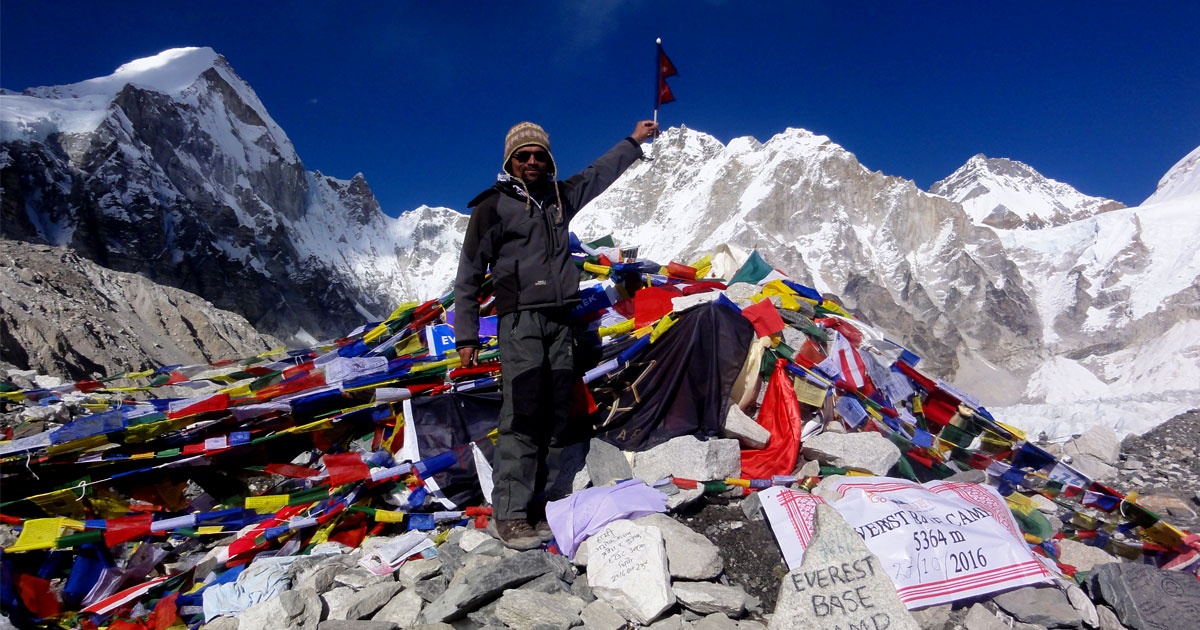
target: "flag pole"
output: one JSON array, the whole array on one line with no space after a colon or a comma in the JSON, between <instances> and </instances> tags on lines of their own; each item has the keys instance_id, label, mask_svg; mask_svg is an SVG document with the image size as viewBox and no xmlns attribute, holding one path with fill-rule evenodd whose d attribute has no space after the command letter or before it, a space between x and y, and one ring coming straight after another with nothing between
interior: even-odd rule
<instances>
[{"instance_id":1,"label":"flag pole","mask_svg":"<svg viewBox=\"0 0 1200 630\"><path fill-rule=\"evenodd\" d=\"M657 124L658 105L659 80L660 82L659 71L659 56L657 51L661 46L661 38L656 38L655 70L655 106L653 112L653 121L656 126Z\"/></svg>"}]
</instances>

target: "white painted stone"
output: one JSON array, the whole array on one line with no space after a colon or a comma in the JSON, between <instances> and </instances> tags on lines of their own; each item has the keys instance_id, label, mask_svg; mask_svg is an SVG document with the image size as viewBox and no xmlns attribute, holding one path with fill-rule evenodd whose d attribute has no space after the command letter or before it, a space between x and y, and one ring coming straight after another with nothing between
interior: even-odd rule
<instances>
[{"instance_id":1,"label":"white painted stone","mask_svg":"<svg viewBox=\"0 0 1200 630\"><path fill-rule=\"evenodd\" d=\"M675 603L675 595L671 589L667 558L662 534L657 528L638 525L628 520L618 520L609 524L589 540L588 580L593 593L627 619L645 625L650 624Z\"/></svg>"},{"instance_id":2,"label":"white painted stone","mask_svg":"<svg viewBox=\"0 0 1200 630\"><path fill-rule=\"evenodd\" d=\"M850 627L885 628L892 630L919 630L919 626L897 595L894 584L885 572L879 560L840 514L832 507L823 504L817 506L814 521L815 532L800 566L787 574L781 583L777 603L768 628L803 628L815 630L831 630ZM852 567L849 572L842 567Z\"/></svg>"}]
</instances>

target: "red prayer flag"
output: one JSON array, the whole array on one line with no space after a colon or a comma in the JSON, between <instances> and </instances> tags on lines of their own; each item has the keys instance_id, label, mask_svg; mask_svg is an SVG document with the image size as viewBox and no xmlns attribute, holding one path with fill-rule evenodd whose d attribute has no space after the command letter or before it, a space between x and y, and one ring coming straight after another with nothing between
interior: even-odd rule
<instances>
[{"instance_id":1,"label":"red prayer flag","mask_svg":"<svg viewBox=\"0 0 1200 630\"><path fill-rule=\"evenodd\" d=\"M752 305L742 309L742 315L753 324L756 334L760 337L767 337L781 332L786 326L773 303L768 300L762 300Z\"/></svg>"},{"instance_id":2,"label":"red prayer flag","mask_svg":"<svg viewBox=\"0 0 1200 630\"><path fill-rule=\"evenodd\" d=\"M793 473L799 450L802 422L801 412L784 359L778 359L758 414L757 422L772 434L766 448L741 451L742 476L751 479L768 479L775 475L788 475Z\"/></svg>"},{"instance_id":3,"label":"red prayer flag","mask_svg":"<svg viewBox=\"0 0 1200 630\"><path fill-rule=\"evenodd\" d=\"M639 290L634 296L635 314L635 324L638 328L654 323L673 310L673 298L683 294L676 289L664 286L660 287L650 287Z\"/></svg>"},{"instance_id":4,"label":"red prayer flag","mask_svg":"<svg viewBox=\"0 0 1200 630\"><path fill-rule=\"evenodd\" d=\"M148 513L130 516L107 519L104 537L106 546L113 547L124 542L150 534L153 514Z\"/></svg>"},{"instance_id":5,"label":"red prayer flag","mask_svg":"<svg viewBox=\"0 0 1200 630\"><path fill-rule=\"evenodd\" d=\"M672 92L666 81L667 78L678 74L675 67L664 51L660 41L657 45L656 72L656 87L655 104L654 109L656 110L663 104L671 102L675 100Z\"/></svg>"},{"instance_id":6,"label":"red prayer flag","mask_svg":"<svg viewBox=\"0 0 1200 630\"><path fill-rule=\"evenodd\" d=\"M363 462L360 453L353 452L349 453L325 455L322 459L329 475L330 486L334 487L368 478L370 474L369 466Z\"/></svg>"}]
</instances>

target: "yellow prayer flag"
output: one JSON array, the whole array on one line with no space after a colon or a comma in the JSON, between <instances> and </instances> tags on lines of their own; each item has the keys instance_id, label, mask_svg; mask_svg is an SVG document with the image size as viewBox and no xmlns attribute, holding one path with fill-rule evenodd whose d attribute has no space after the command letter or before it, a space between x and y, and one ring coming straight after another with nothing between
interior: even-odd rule
<instances>
[{"instance_id":1,"label":"yellow prayer flag","mask_svg":"<svg viewBox=\"0 0 1200 630\"><path fill-rule=\"evenodd\" d=\"M611 267L594 264L595 263L583 262L583 270L598 276L607 276L611 271Z\"/></svg>"},{"instance_id":2,"label":"yellow prayer flag","mask_svg":"<svg viewBox=\"0 0 1200 630\"><path fill-rule=\"evenodd\" d=\"M82 518L84 515L82 502L80 503L81 493L77 493L73 488L66 488L28 497L28 499L37 505L48 515L54 517L61 517Z\"/></svg>"},{"instance_id":3,"label":"yellow prayer flag","mask_svg":"<svg viewBox=\"0 0 1200 630\"><path fill-rule=\"evenodd\" d=\"M711 254L707 254L687 266L689 266L697 270L697 272L703 267L711 267L712 256ZM697 278L702 277L697 273Z\"/></svg>"},{"instance_id":4,"label":"yellow prayer flag","mask_svg":"<svg viewBox=\"0 0 1200 630\"><path fill-rule=\"evenodd\" d=\"M629 333L635 329L635 320L629 319L614 325L600 328L598 332L599 336L604 337L618 336Z\"/></svg>"},{"instance_id":5,"label":"yellow prayer flag","mask_svg":"<svg viewBox=\"0 0 1200 630\"><path fill-rule=\"evenodd\" d=\"M676 323L677 319L672 314L668 314L661 318L651 333L651 344L655 341L671 327Z\"/></svg>"},{"instance_id":6,"label":"yellow prayer flag","mask_svg":"<svg viewBox=\"0 0 1200 630\"><path fill-rule=\"evenodd\" d=\"M806 379L793 379L793 383L797 398L802 403L816 407L821 407L824 403L827 393L826 389L811 383Z\"/></svg>"},{"instance_id":7,"label":"yellow prayer flag","mask_svg":"<svg viewBox=\"0 0 1200 630\"><path fill-rule=\"evenodd\" d=\"M852 315L843 309L840 305L833 301L829 300L825 300L820 303L821 308L850 319L854 319Z\"/></svg>"},{"instance_id":8,"label":"yellow prayer flag","mask_svg":"<svg viewBox=\"0 0 1200 630\"><path fill-rule=\"evenodd\" d=\"M78 529L82 529L82 524L64 517L53 518L31 519L24 522L22 530L15 544L5 549L5 553L14 553L53 548L56 542L63 534L69 524L79 524Z\"/></svg>"},{"instance_id":9,"label":"yellow prayer flag","mask_svg":"<svg viewBox=\"0 0 1200 630\"><path fill-rule=\"evenodd\" d=\"M377 522L392 523L402 523L406 515L404 512L397 511L381 510L377 509L374 514L374 518Z\"/></svg>"},{"instance_id":10,"label":"yellow prayer flag","mask_svg":"<svg viewBox=\"0 0 1200 630\"><path fill-rule=\"evenodd\" d=\"M1026 432L1013 426L1002 423L997 421L996 424L1000 426L1011 433L1019 440L1026 440Z\"/></svg>"},{"instance_id":11,"label":"yellow prayer flag","mask_svg":"<svg viewBox=\"0 0 1200 630\"><path fill-rule=\"evenodd\" d=\"M1037 510L1037 504L1032 499L1017 492L1014 492L1005 498L1006 502L1009 508L1025 515L1029 514Z\"/></svg>"},{"instance_id":12,"label":"yellow prayer flag","mask_svg":"<svg viewBox=\"0 0 1200 630\"><path fill-rule=\"evenodd\" d=\"M246 497L245 502L245 508L254 510L259 514L273 514L284 507L288 505L289 495L262 495Z\"/></svg>"},{"instance_id":13,"label":"yellow prayer flag","mask_svg":"<svg viewBox=\"0 0 1200 630\"><path fill-rule=\"evenodd\" d=\"M1185 534L1179 529L1164 521L1160 520L1150 527L1142 529L1141 534L1143 539L1167 548L1172 549L1182 546Z\"/></svg>"},{"instance_id":14,"label":"yellow prayer flag","mask_svg":"<svg viewBox=\"0 0 1200 630\"><path fill-rule=\"evenodd\" d=\"M213 526L202 526L197 528L197 533L202 535L223 534L224 532L223 526L217 525Z\"/></svg>"},{"instance_id":15,"label":"yellow prayer flag","mask_svg":"<svg viewBox=\"0 0 1200 630\"><path fill-rule=\"evenodd\" d=\"M396 356L401 357L416 354L423 352L425 348L420 335L414 334L407 338L403 347L396 349Z\"/></svg>"}]
</instances>

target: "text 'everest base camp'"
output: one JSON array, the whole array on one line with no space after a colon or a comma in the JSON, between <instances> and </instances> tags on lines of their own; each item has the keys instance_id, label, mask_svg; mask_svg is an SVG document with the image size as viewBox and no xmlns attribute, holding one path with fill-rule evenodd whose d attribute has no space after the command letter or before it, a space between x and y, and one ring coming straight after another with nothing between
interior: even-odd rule
<instances>
[{"instance_id":1,"label":"text 'everest base camp'","mask_svg":"<svg viewBox=\"0 0 1200 630\"><path fill-rule=\"evenodd\" d=\"M479 364L463 367L455 350L452 285L468 217L451 209L420 207L393 219L383 214L361 175L345 181L306 169L282 130L223 57L204 48L170 50L84 83L0 93L3 255L0 259L3 439L0 443L1 627L148 628L857 628L1200 628L1197 437L1200 418L1200 148L1181 160L1140 207L1089 197L1016 161L977 156L929 191L867 168L826 137L791 128L764 143L741 137L725 145L700 131L674 127L643 147L655 160L638 162L572 222L582 301L571 314L581 357L572 421L579 435L565 450L547 516L552 538L536 549L512 550L488 532L503 367L488 295L482 296Z\"/></svg>"}]
</instances>

